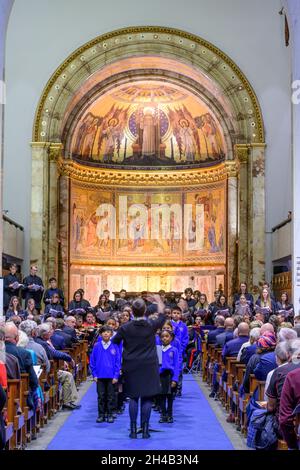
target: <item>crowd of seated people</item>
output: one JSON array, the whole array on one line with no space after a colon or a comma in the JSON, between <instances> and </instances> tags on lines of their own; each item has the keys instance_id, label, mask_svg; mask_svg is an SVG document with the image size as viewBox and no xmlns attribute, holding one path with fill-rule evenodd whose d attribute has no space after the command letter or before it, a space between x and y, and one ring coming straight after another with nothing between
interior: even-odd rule
<instances>
[{"instance_id":1,"label":"crowd of seated people","mask_svg":"<svg viewBox=\"0 0 300 470\"><path fill-rule=\"evenodd\" d=\"M296 315L286 293L276 302L268 284L264 284L257 300L248 292L246 283L242 283L231 304L221 290L215 292L213 301L209 303L206 294L188 288L181 294L159 290L160 299L164 304L165 323L157 335L157 345L163 348L173 347L178 353L178 370L172 382L172 390L167 398L155 397L154 408L161 413L161 422L173 422L173 400L184 393L182 386L183 373L188 371L195 358L202 355L204 347L222 351L218 362L209 360L201 366L211 368L211 398L219 398L219 374L226 381L226 371L223 366L232 358L244 366L243 378L236 390L241 398L251 392L251 376L255 377L258 381L267 383L265 394L268 410L273 413L280 426L279 436L285 440L289 448L296 448L297 440L292 424L294 408L299 404L300 362L294 359L299 356L300 317ZM16 267L12 265L8 276L4 277L4 306L6 323L2 326L7 356L12 358L6 365L6 376L13 379L15 373L26 372L29 376L29 385L34 404L39 402L40 388L33 366L42 365L48 374L52 360L60 361L56 376L61 388L63 409L75 410L79 407L75 373L77 365L68 350L74 348L82 338L88 342L88 355L93 357L94 348L101 341L110 343L120 327L133 319L131 306L134 299L128 297L124 288L114 302L110 298L110 291L106 289L100 294L98 304L93 306L84 297L84 292L81 288L74 292L73 299L66 305L64 293L58 286L55 278L49 279L49 287L45 292L42 279L37 276L37 267L32 265L29 275L20 284L16 275ZM114 382L109 400L110 408L109 416L101 416L99 423L106 419L112 424L123 411L126 398L123 392L121 374ZM139 294L146 304L148 318L157 317L156 304L149 299L147 291ZM228 422L236 423L238 405L230 400ZM165 398L171 410L166 417ZM0 394L6 389L4 378ZM165 378L165 368L162 373Z\"/></svg>"}]
</instances>

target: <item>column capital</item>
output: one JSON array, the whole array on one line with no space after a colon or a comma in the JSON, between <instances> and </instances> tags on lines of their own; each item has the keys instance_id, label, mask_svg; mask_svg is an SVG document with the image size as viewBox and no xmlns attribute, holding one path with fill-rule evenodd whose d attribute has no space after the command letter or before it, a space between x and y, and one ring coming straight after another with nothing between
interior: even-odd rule
<instances>
[{"instance_id":1,"label":"column capital","mask_svg":"<svg viewBox=\"0 0 300 470\"><path fill-rule=\"evenodd\" d=\"M57 162L61 154L62 148L63 148L63 144L61 143L51 143L49 147L49 161L52 162Z\"/></svg>"},{"instance_id":2,"label":"column capital","mask_svg":"<svg viewBox=\"0 0 300 470\"><path fill-rule=\"evenodd\" d=\"M249 148L250 148L249 144L236 144L234 147L234 151L235 157L239 162L240 163L246 163L248 162L249 152Z\"/></svg>"},{"instance_id":3,"label":"column capital","mask_svg":"<svg viewBox=\"0 0 300 470\"><path fill-rule=\"evenodd\" d=\"M224 163L226 170L228 179L230 177L235 177L235 179L238 175L238 162L235 160L228 160L224 162Z\"/></svg>"}]
</instances>

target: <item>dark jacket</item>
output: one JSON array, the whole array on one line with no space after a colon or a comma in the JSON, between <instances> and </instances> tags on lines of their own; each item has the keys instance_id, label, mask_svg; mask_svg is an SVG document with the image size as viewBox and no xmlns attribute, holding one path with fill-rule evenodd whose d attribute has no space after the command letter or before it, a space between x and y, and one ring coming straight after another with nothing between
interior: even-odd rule
<instances>
[{"instance_id":1,"label":"dark jacket","mask_svg":"<svg viewBox=\"0 0 300 470\"><path fill-rule=\"evenodd\" d=\"M9 274L3 278L4 297L3 304L4 308L8 308L10 301L13 296L15 296L19 297L20 288L14 289L8 286L16 282L20 283L19 282L19 278L15 275Z\"/></svg>"},{"instance_id":2,"label":"dark jacket","mask_svg":"<svg viewBox=\"0 0 300 470\"><path fill-rule=\"evenodd\" d=\"M60 336L64 341L64 347L60 349L71 348L72 348L73 340L70 334L67 334L65 331L61 330L57 330L59 329L55 330L55 334L56 336ZM52 335L51 341L53 342L52 340L53 336Z\"/></svg>"},{"instance_id":3,"label":"dark jacket","mask_svg":"<svg viewBox=\"0 0 300 470\"><path fill-rule=\"evenodd\" d=\"M6 341L5 346L6 352L14 356L18 359L19 364L21 373L27 373L29 376L29 385L31 390L35 390L38 386L38 380L35 372L33 368L32 356L29 351L24 348L19 347L14 344L10 342Z\"/></svg>"},{"instance_id":4,"label":"dark jacket","mask_svg":"<svg viewBox=\"0 0 300 470\"><path fill-rule=\"evenodd\" d=\"M219 347L223 347L224 345L224 344L233 339L234 332L226 330L222 333L218 335L217 334L216 341L216 345Z\"/></svg>"},{"instance_id":5,"label":"dark jacket","mask_svg":"<svg viewBox=\"0 0 300 470\"><path fill-rule=\"evenodd\" d=\"M41 309L41 301L43 294L43 289L44 291L42 279L40 277L36 276L28 275L30 276L25 277L23 281L24 286L22 291L22 295L25 300L25 308L27 308L27 303L30 298L33 298L35 301L35 305L37 309ZM38 291L32 291L27 287L34 284L39 285L42 289L36 290Z\"/></svg>"},{"instance_id":6,"label":"dark jacket","mask_svg":"<svg viewBox=\"0 0 300 470\"><path fill-rule=\"evenodd\" d=\"M211 331L209 331L207 340L208 344L215 344L216 342L216 337L221 334L225 331L224 327L219 327L221 328L217 328Z\"/></svg>"},{"instance_id":7,"label":"dark jacket","mask_svg":"<svg viewBox=\"0 0 300 470\"><path fill-rule=\"evenodd\" d=\"M249 341L249 337L247 336L240 336L237 338L233 339L229 341L224 345L222 353L222 358L224 362L227 357L237 357L238 353L239 353L240 349L245 342Z\"/></svg>"},{"instance_id":8,"label":"dark jacket","mask_svg":"<svg viewBox=\"0 0 300 470\"><path fill-rule=\"evenodd\" d=\"M56 330L51 337L51 341L56 350L62 350L66 348L66 345L65 340Z\"/></svg>"},{"instance_id":9,"label":"dark jacket","mask_svg":"<svg viewBox=\"0 0 300 470\"><path fill-rule=\"evenodd\" d=\"M75 329L67 326L66 324L65 326L64 326L62 331L66 334L69 334L67 335L71 336L73 344L74 342L78 342L77 335Z\"/></svg>"}]
</instances>

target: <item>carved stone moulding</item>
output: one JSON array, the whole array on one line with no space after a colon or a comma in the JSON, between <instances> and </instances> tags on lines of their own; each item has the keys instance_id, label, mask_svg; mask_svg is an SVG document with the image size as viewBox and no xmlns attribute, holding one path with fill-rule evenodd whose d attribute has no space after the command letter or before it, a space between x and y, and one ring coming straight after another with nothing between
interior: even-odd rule
<instances>
[{"instance_id":1,"label":"carved stone moulding","mask_svg":"<svg viewBox=\"0 0 300 470\"><path fill-rule=\"evenodd\" d=\"M228 177L237 176L238 169L238 165L236 161L228 161L215 166L211 168L176 171L168 171L154 170L150 172L137 170L123 171L100 168L92 168L77 164L74 160L60 158L58 161L58 169L60 174L78 181L97 184L105 186L122 187L139 187L143 186L152 187L178 187L212 183L226 180Z\"/></svg>"}]
</instances>

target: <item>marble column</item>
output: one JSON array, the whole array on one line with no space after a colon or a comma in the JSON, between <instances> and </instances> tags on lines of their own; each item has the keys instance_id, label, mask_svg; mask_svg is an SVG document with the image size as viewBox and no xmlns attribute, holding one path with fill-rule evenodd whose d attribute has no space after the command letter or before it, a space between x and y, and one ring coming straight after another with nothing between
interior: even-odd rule
<instances>
[{"instance_id":1,"label":"marble column","mask_svg":"<svg viewBox=\"0 0 300 470\"><path fill-rule=\"evenodd\" d=\"M58 264L59 268L58 275L59 284L64 291L65 297L67 300L69 297L69 230L69 206L70 180L68 176L63 173L61 173L59 177L59 190L58 225L59 223L58 232Z\"/></svg>"},{"instance_id":2,"label":"marble column","mask_svg":"<svg viewBox=\"0 0 300 470\"><path fill-rule=\"evenodd\" d=\"M238 199L239 203L238 212L238 262L237 285L241 282L245 282L249 283L249 261L248 257L249 251L248 229L249 211L248 196L249 176L248 165L249 145L245 144L235 145L235 159L239 162L238 183Z\"/></svg>"},{"instance_id":3,"label":"marble column","mask_svg":"<svg viewBox=\"0 0 300 470\"><path fill-rule=\"evenodd\" d=\"M236 161L227 161L225 164L227 171L227 205L228 207L227 222L227 294L230 302L231 301L237 285L237 247L238 225L238 181L237 179L238 169Z\"/></svg>"},{"instance_id":4,"label":"marble column","mask_svg":"<svg viewBox=\"0 0 300 470\"><path fill-rule=\"evenodd\" d=\"M251 144L249 148L249 185L248 190L249 212L248 223L249 245L249 291L258 292L261 281L265 280L265 144Z\"/></svg>"},{"instance_id":5,"label":"marble column","mask_svg":"<svg viewBox=\"0 0 300 470\"><path fill-rule=\"evenodd\" d=\"M62 144L58 143L51 143L49 150L49 213L48 236L48 250L47 273L47 278L54 277L58 278L58 181L57 162L62 150Z\"/></svg>"},{"instance_id":6,"label":"marble column","mask_svg":"<svg viewBox=\"0 0 300 470\"><path fill-rule=\"evenodd\" d=\"M31 207L31 237L30 260L30 264L37 264L39 269L39 274L45 282L47 278L48 248L48 237L49 215L49 206L48 202L49 198L48 184L49 180L49 167L48 156L50 143L42 142L31 142L32 152L32 184Z\"/></svg>"}]
</instances>

